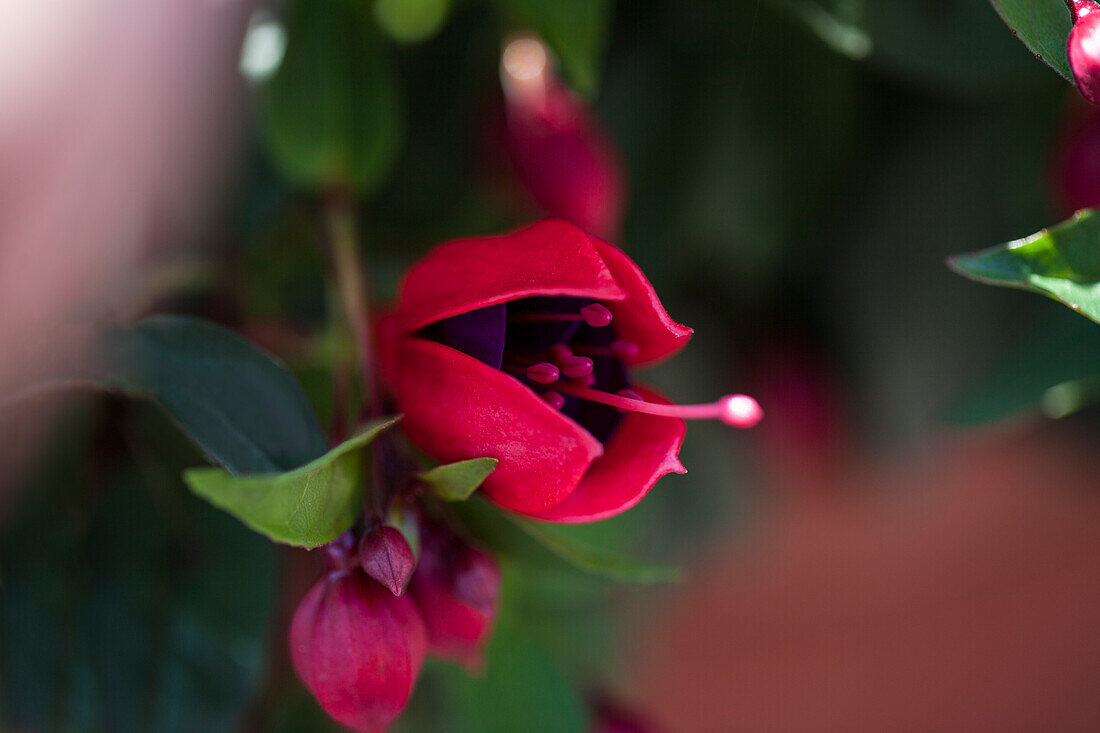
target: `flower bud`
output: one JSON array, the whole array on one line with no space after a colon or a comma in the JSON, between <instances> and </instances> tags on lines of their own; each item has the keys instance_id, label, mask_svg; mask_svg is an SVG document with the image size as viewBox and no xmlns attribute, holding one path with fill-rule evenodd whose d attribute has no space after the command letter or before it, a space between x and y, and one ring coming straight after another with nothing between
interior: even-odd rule
<instances>
[{"instance_id":1,"label":"flower bud","mask_svg":"<svg viewBox=\"0 0 1100 733\"><path fill-rule=\"evenodd\" d=\"M620 164L613 146L584 103L557 80L553 73L547 51L537 39L527 37L514 40L506 46L502 59L501 71L506 100L505 144L517 177L536 203L550 215L562 218L602 238L613 239L617 235L623 207L624 185Z\"/></svg>"},{"instance_id":2,"label":"flower bud","mask_svg":"<svg viewBox=\"0 0 1100 733\"><path fill-rule=\"evenodd\" d=\"M443 528L433 527L425 532L420 560L411 582L410 590L424 618L432 651L440 655L471 667L480 666L482 647L490 635L498 607L501 578L499 567L494 558L483 550L472 546Z\"/></svg>"},{"instance_id":3,"label":"flower bud","mask_svg":"<svg viewBox=\"0 0 1100 733\"><path fill-rule=\"evenodd\" d=\"M1090 0L1067 0L1075 22L1067 40L1067 56L1078 88L1083 97L1094 104L1100 105L1100 5Z\"/></svg>"},{"instance_id":4,"label":"flower bud","mask_svg":"<svg viewBox=\"0 0 1100 733\"><path fill-rule=\"evenodd\" d=\"M386 525L382 525L363 535L358 551L359 563L365 573L388 589L393 595L398 596L402 594L415 567L416 561L413 550L401 531L394 527Z\"/></svg>"},{"instance_id":5,"label":"flower bud","mask_svg":"<svg viewBox=\"0 0 1100 733\"><path fill-rule=\"evenodd\" d=\"M406 597L396 597L358 570L328 573L315 584L298 606L291 624L289 636L290 655L296 672L323 709L337 721L362 733L381 731L401 712L408 702L426 652L427 641L423 622L414 604Z\"/></svg>"}]
</instances>

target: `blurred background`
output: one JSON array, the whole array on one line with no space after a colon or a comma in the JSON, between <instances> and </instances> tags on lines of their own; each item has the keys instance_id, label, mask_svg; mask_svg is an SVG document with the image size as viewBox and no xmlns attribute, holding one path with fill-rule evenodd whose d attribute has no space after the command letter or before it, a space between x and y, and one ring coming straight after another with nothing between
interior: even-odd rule
<instances>
[{"instance_id":1,"label":"blurred background","mask_svg":"<svg viewBox=\"0 0 1100 733\"><path fill-rule=\"evenodd\" d=\"M1099 424L1089 402L1100 357L1100 327L1041 297L981 287L950 273L945 257L1038 232L1081 206L1099 205L1100 123L1073 90L1020 45L984 0L328 0L312 9L242 0L0 1L0 726L12 730L320 731L334 729L292 675L282 646L288 614L312 578L302 553L273 545L190 494L179 481L180 470L202 460L155 407L90 393L37 394L36 379L55 365L78 359L96 325L154 311L198 313L242 332L292 365L324 419L331 407L331 366L346 346L326 328L325 272L312 176L325 164L326 134L355 137L362 155L354 176L373 296L391 298L402 269L439 240L502 231L550 212L587 221L631 254L651 278L672 316L696 330L686 351L645 377L680 403L746 390L761 402L767 417L757 430L734 433L721 425L692 424L681 457L689 473L664 478L637 509L595 525L553 531L631 557L681 566L682 582L658 585L613 584L572 570L523 538L502 538L503 609L483 674L430 662L398 730L664 731L1097 730L1095 686L1100 671ZM355 129L322 132L305 153L286 142L298 110L350 110ZM546 41L546 65L501 68L502 47L537 35ZM563 93L559 115L548 123L523 105L531 78ZM292 87L280 64L315 64L335 79L323 89ZM565 141L539 148L540 124Z\"/></svg>"}]
</instances>

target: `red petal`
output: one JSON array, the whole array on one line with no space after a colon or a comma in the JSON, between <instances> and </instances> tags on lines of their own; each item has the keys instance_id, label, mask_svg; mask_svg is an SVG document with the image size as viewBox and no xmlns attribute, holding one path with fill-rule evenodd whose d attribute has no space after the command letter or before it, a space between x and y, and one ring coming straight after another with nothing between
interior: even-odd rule
<instances>
[{"instance_id":1,"label":"red petal","mask_svg":"<svg viewBox=\"0 0 1100 733\"><path fill-rule=\"evenodd\" d=\"M406 414L402 426L412 441L435 459L447 462L487 456L501 461L482 486L487 495L501 506L520 512L537 512L559 503L575 489L591 463L604 452L601 444L579 425L556 410L518 380L452 348L424 339L400 336L392 342L396 348L383 364L399 411Z\"/></svg>"},{"instance_id":2,"label":"red petal","mask_svg":"<svg viewBox=\"0 0 1100 733\"><path fill-rule=\"evenodd\" d=\"M651 284L635 263L621 250L599 239L593 238L594 245L616 281L629 294L625 300L606 303L614 317L614 326L619 337L638 345L639 353L629 362L633 365L647 364L669 357L685 345L693 332L690 328L673 321L661 303Z\"/></svg>"},{"instance_id":3,"label":"red petal","mask_svg":"<svg viewBox=\"0 0 1100 733\"><path fill-rule=\"evenodd\" d=\"M623 299L627 294L615 281L589 237L582 230L564 221L549 219L504 235L456 240L440 245L411 267L400 287L397 310L402 329L411 332L441 319L480 308L520 298L539 296L573 296L605 301Z\"/></svg>"},{"instance_id":4,"label":"red petal","mask_svg":"<svg viewBox=\"0 0 1100 733\"><path fill-rule=\"evenodd\" d=\"M576 490L561 503L547 510L529 515L545 521L567 523L583 523L603 520L628 510L641 501L660 477L670 472L686 473L677 456L686 432L684 420L676 418L658 417L636 413L628 413L605 445L605 454L593 463ZM668 403L668 399L653 390L639 386L637 390L648 401Z\"/></svg>"}]
</instances>

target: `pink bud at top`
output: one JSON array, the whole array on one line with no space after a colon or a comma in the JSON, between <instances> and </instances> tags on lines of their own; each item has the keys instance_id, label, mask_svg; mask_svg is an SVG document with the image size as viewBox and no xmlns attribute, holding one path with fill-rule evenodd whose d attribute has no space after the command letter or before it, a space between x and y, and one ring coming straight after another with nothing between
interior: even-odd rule
<instances>
[{"instance_id":1,"label":"pink bud at top","mask_svg":"<svg viewBox=\"0 0 1100 733\"><path fill-rule=\"evenodd\" d=\"M1067 40L1067 56L1078 88L1083 97L1094 104L1100 104L1100 12L1096 12L1100 7L1097 3L1083 0L1073 0L1071 8L1074 18L1074 24Z\"/></svg>"},{"instance_id":2,"label":"pink bud at top","mask_svg":"<svg viewBox=\"0 0 1100 733\"><path fill-rule=\"evenodd\" d=\"M401 531L394 527L382 524L363 536L358 549L358 560L365 573L388 589L397 597L402 594L415 567L416 561L413 550L409 543Z\"/></svg>"},{"instance_id":3,"label":"pink bud at top","mask_svg":"<svg viewBox=\"0 0 1100 733\"><path fill-rule=\"evenodd\" d=\"M623 175L613 146L584 103L557 80L548 55L541 42L533 38L521 38L508 43L502 56L501 77L506 99L506 121L505 140L508 153L520 182L539 206L551 215L563 218L600 237L614 238L619 227L625 197Z\"/></svg>"},{"instance_id":4,"label":"pink bud at top","mask_svg":"<svg viewBox=\"0 0 1100 733\"><path fill-rule=\"evenodd\" d=\"M419 565L412 579L410 590L424 618L432 651L442 656L472 667L480 666L482 646L489 638L498 608L501 579L499 567L494 558L483 550L470 545L444 528L437 528L437 535L425 540Z\"/></svg>"},{"instance_id":5,"label":"pink bud at top","mask_svg":"<svg viewBox=\"0 0 1100 733\"><path fill-rule=\"evenodd\" d=\"M361 733L382 732L403 710L409 699L425 655L427 642L424 624L414 604L406 597L397 597L359 571L329 573L318 581L302 600L294 614L289 633L289 651L296 672L323 709L337 721Z\"/></svg>"}]
</instances>

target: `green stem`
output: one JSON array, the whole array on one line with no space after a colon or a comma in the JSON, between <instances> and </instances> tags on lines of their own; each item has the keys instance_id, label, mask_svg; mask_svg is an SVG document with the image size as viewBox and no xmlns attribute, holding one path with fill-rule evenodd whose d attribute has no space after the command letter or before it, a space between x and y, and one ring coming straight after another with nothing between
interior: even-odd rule
<instances>
[{"instance_id":1,"label":"green stem","mask_svg":"<svg viewBox=\"0 0 1100 733\"><path fill-rule=\"evenodd\" d=\"M333 263L339 296L348 326L351 331L361 374L366 403L365 410L367 419L380 415L380 404L375 372L369 309L369 299L364 266L359 254L358 233L356 224L354 199L351 191L344 188L334 188L325 193L322 204L322 213L327 242Z\"/></svg>"}]
</instances>

